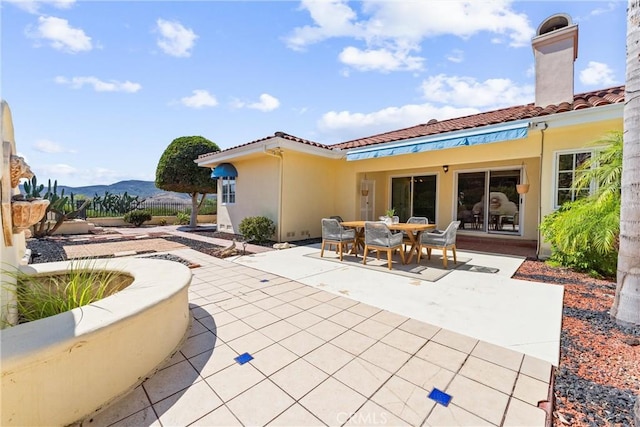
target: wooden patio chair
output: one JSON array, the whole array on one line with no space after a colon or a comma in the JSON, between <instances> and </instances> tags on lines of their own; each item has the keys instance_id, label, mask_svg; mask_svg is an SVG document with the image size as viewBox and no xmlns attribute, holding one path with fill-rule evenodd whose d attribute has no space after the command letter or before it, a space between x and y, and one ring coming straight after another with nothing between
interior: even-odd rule
<instances>
[{"instance_id":1,"label":"wooden patio chair","mask_svg":"<svg viewBox=\"0 0 640 427\"><path fill-rule=\"evenodd\" d=\"M418 254L418 264L422 253L422 248L426 248L428 260L431 258L431 250L435 248L443 251L443 262L444 268L447 268L447 263L448 259L447 254L447 249L452 249L454 262L457 265L456 246L456 240L457 230L460 225L461 221L457 220L450 223L447 228L443 231L436 230L428 233L423 233L420 240L420 246Z\"/></svg>"},{"instance_id":2,"label":"wooden patio chair","mask_svg":"<svg viewBox=\"0 0 640 427\"><path fill-rule=\"evenodd\" d=\"M337 219L327 218L322 218L322 234L321 257L323 257L325 246L327 244L331 245L335 244L339 253L339 257L342 262L343 258L343 250L350 244L354 244L354 251L357 257L357 250L355 250L356 240L356 231L353 229L346 229L340 225L340 223Z\"/></svg>"}]
</instances>

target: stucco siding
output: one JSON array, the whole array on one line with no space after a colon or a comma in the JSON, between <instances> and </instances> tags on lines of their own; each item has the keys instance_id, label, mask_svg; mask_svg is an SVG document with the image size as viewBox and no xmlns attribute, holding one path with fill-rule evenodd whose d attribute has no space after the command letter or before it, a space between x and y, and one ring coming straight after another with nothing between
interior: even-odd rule
<instances>
[{"instance_id":1,"label":"stucco siding","mask_svg":"<svg viewBox=\"0 0 640 427\"><path fill-rule=\"evenodd\" d=\"M222 204L221 189L221 179L218 184L218 201L217 222L219 231L231 233L239 233L238 226L244 217L257 216L265 216L278 223L279 190L279 158L266 156L233 162L238 172L238 176L236 180L236 202L232 204Z\"/></svg>"}]
</instances>

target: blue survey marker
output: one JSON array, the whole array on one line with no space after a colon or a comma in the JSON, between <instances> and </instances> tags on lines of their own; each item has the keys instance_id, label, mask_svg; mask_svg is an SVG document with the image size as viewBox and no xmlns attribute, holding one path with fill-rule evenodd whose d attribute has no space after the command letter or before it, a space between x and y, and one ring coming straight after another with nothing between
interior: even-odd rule
<instances>
[{"instance_id":1,"label":"blue survey marker","mask_svg":"<svg viewBox=\"0 0 640 427\"><path fill-rule=\"evenodd\" d=\"M450 402L452 398L452 396L436 388L433 388L433 389L428 396L429 398L446 407Z\"/></svg>"},{"instance_id":2,"label":"blue survey marker","mask_svg":"<svg viewBox=\"0 0 640 427\"><path fill-rule=\"evenodd\" d=\"M252 357L249 353L244 353L233 359L237 362L237 363L241 365L246 363L253 359L253 355Z\"/></svg>"}]
</instances>

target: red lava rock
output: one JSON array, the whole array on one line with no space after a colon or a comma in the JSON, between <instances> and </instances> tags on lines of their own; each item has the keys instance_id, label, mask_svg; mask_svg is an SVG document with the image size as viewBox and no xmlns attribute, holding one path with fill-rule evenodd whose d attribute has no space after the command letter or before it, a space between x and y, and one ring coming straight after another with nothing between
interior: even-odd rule
<instances>
[{"instance_id":1,"label":"red lava rock","mask_svg":"<svg viewBox=\"0 0 640 427\"><path fill-rule=\"evenodd\" d=\"M515 274L514 278L564 286L563 315L560 364L556 370L554 388L555 404L553 420L553 427L576 426L633 426L633 405L640 391L640 327L632 328L618 327L608 314L613 302L616 284L614 280L598 279L564 268L554 268L540 261L526 260Z\"/></svg>"}]
</instances>

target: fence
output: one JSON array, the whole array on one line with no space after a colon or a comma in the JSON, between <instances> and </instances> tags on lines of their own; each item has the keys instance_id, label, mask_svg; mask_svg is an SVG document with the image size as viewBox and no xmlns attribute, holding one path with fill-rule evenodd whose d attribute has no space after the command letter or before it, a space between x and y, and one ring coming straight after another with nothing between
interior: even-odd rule
<instances>
[{"instance_id":1,"label":"fence","mask_svg":"<svg viewBox=\"0 0 640 427\"><path fill-rule=\"evenodd\" d=\"M161 202L155 201L147 202L143 202L131 207L134 209L144 209L149 211L152 215L159 216L174 216L180 213L187 214L191 213L191 201L179 202ZM84 219L98 217L118 217L123 216L125 212L104 209L99 203L92 202L79 213L78 217ZM200 210L199 214L216 214L216 205L206 204ZM83 200L77 200L73 206L70 201L65 208L66 212L81 208Z\"/></svg>"}]
</instances>

